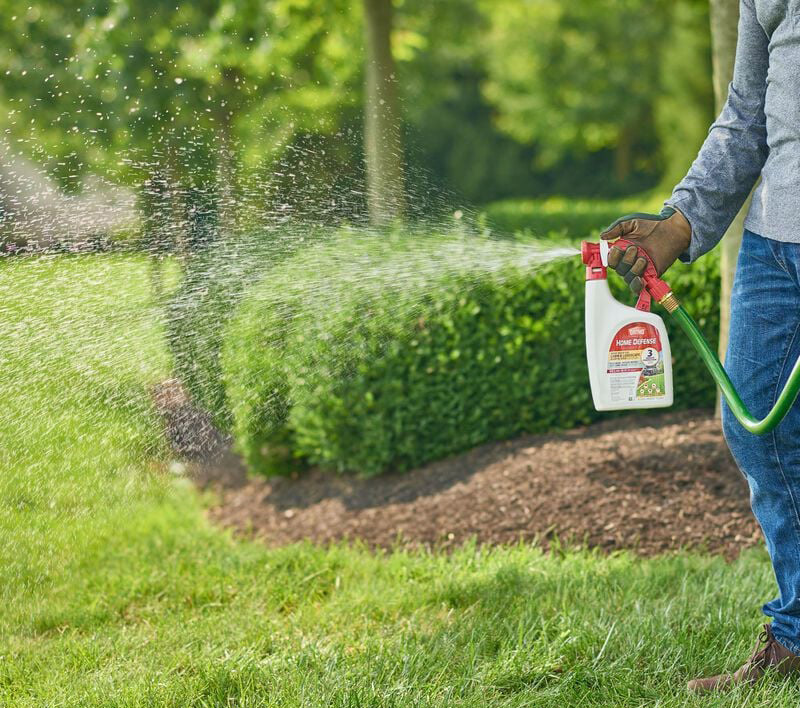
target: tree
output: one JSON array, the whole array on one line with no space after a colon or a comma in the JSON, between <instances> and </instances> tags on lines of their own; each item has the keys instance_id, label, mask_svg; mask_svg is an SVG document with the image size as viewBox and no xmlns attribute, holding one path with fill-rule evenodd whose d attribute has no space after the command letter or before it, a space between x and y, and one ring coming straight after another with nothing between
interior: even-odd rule
<instances>
[{"instance_id":1,"label":"tree","mask_svg":"<svg viewBox=\"0 0 800 708\"><path fill-rule=\"evenodd\" d=\"M402 126L397 93L397 79L391 42L392 24L392 0L364 0L364 26L366 43L364 140L367 178L368 206L370 221L373 225L384 225L398 219L404 211L404 185L403 152L401 136Z\"/></svg>"},{"instance_id":2,"label":"tree","mask_svg":"<svg viewBox=\"0 0 800 708\"><path fill-rule=\"evenodd\" d=\"M727 97L728 86L733 76L738 30L739 8L739 0L710 0L710 16L712 43L713 77L716 111L721 111ZM723 361L727 349L730 318L730 301L735 269L743 232L745 215L750 202L749 198L728 229L721 242L721 272L719 356Z\"/></svg>"},{"instance_id":3,"label":"tree","mask_svg":"<svg viewBox=\"0 0 800 708\"><path fill-rule=\"evenodd\" d=\"M670 4L662 0L600 0L590 3L567 3L556 0L521 2L517 0L484 0L482 5L492 24L486 38L489 76L485 89L486 97L497 107L499 126L518 141L537 145L540 166L553 166L571 154L614 150L616 178L621 181L629 175L637 163L655 152L653 105L660 91L659 64L670 16Z\"/></svg>"},{"instance_id":4,"label":"tree","mask_svg":"<svg viewBox=\"0 0 800 708\"><path fill-rule=\"evenodd\" d=\"M310 133L335 135L342 127L343 110L357 107L361 97L362 55L352 47L361 22L360 8L342 0L277 0L266 5L259 0L177 0L173 3L142 0L89 5L79 0L33 6L22 0L0 0L0 35L4 49L0 54L4 80L0 88L0 126L41 164L68 181L86 173L102 173L118 181L140 186L155 185L154 202L164 202L166 189L181 202L192 201L198 192L208 193L225 220L239 216L241 172L256 172L279 160L296 136ZM251 197L263 200L264 194L253 188Z\"/></svg>"},{"instance_id":5,"label":"tree","mask_svg":"<svg viewBox=\"0 0 800 708\"><path fill-rule=\"evenodd\" d=\"M656 120L660 151L662 155L663 173L661 185L667 193L682 179L708 134L708 128L715 115L712 73L710 24L708 0L679 0L673 4L670 27L666 31L667 43L663 52L660 70L660 85L661 93L656 102Z\"/></svg>"}]
</instances>

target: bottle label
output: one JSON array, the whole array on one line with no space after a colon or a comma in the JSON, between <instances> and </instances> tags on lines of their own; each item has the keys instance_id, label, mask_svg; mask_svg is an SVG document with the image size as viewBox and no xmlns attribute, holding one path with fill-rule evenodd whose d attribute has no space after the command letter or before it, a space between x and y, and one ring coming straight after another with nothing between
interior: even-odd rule
<instances>
[{"instance_id":1,"label":"bottle label","mask_svg":"<svg viewBox=\"0 0 800 708\"><path fill-rule=\"evenodd\" d=\"M609 379L611 400L616 403L644 400L655 401L666 397L663 353L660 336L657 328L650 324L642 322L632 322L620 329L611 340L608 356L607 374Z\"/></svg>"}]
</instances>

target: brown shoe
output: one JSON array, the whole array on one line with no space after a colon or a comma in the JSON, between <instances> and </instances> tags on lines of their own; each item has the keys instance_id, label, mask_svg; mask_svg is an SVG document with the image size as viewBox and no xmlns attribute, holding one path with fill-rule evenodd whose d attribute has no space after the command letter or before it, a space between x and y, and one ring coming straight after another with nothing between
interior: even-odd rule
<instances>
[{"instance_id":1,"label":"brown shoe","mask_svg":"<svg viewBox=\"0 0 800 708\"><path fill-rule=\"evenodd\" d=\"M689 691L699 694L724 691L737 685L746 683L753 684L765 674L768 669L773 668L781 675L787 675L800 670L800 656L795 655L778 642L773 635L769 624L764 624L764 631L760 634L758 643L751 657L734 674L723 674L707 678L694 679L688 683Z\"/></svg>"}]
</instances>

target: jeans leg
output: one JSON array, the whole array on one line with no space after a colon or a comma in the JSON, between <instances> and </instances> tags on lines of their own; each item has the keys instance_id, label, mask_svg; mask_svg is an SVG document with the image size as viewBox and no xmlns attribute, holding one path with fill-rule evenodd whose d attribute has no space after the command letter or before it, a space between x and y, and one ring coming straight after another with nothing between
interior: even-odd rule
<instances>
[{"instance_id":1,"label":"jeans leg","mask_svg":"<svg viewBox=\"0 0 800 708\"><path fill-rule=\"evenodd\" d=\"M726 368L739 394L754 416L763 417L774 404L800 352L800 287L781 257L780 244L745 231L732 294L731 321ZM745 432L723 401L723 429L730 449L749 484L751 507L763 531L779 590L779 597L763 606L764 613L772 619L772 629L777 639L794 653L800 654L800 403L796 403L781 424L771 433L761 436Z\"/></svg>"}]
</instances>

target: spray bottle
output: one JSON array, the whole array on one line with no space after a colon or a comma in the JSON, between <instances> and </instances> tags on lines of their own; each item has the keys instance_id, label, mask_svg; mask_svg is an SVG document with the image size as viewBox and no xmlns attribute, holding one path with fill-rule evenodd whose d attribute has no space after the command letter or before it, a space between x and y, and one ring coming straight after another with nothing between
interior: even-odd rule
<instances>
[{"instance_id":1,"label":"spray bottle","mask_svg":"<svg viewBox=\"0 0 800 708\"><path fill-rule=\"evenodd\" d=\"M582 255L586 268L585 313L586 350L594 407L600 411L667 407L673 404L672 360L667 330L661 317L650 311L650 295L647 289L643 289L635 308L619 303L612 295L607 282L608 242L602 240L599 244L582 243Z\"/></svg>"},{"instance_id":2,"label":"spray bottle","mask_svg":"<svg viewBox=\"0 0 800 708\"><path fill-rule=\"evenodd\" d=\"M583 242L581 252L586 269L585 317L587 360L595 409L602 410L666 407L673 403L671 353L666 329L662 318L649 311L654 298L676 320L687 335L720 389L735 417L746 430L756 434L764 434L774 429L790 410L800 392L800 358L795 364L772 410L761 420L754 418L740 398L717 356L703 337L694 321L678 300L667 283L660 279L652 261L642 248L638 254L648 260L647 268L642 276L644 285L635 307L624 306L613 298L607 283L609 241L597 243ZM614 245L624 250L635 243L619 238Z\"/></svg>"}]
</instances>

